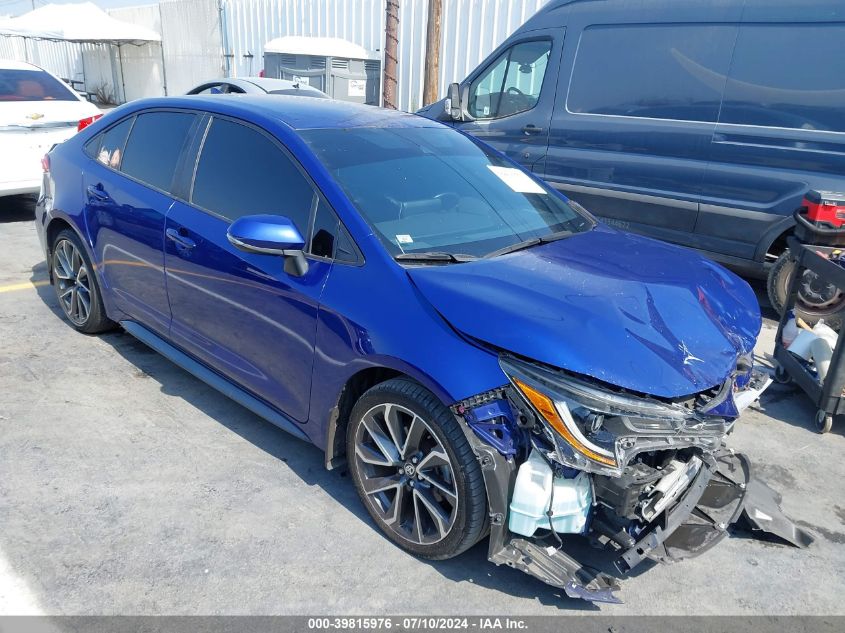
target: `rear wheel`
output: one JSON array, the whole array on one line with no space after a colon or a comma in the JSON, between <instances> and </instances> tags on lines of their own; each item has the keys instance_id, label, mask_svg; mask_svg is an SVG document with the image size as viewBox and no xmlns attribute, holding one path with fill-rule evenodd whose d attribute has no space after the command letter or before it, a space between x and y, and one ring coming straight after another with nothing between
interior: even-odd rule
<instances>
[{"instance_id":1,"label":"rear wheel","mask_svg":"<svg viewBox=\"0 0 845 633\"><path fill-rule=\"evenodd\" d=\"M85 333L97 333L111 328L115 325L105 315L101 297L92 266L77 234L66 228L58 233L52 244L51 253L51 262L53 283L61 309L74 328Z\"/></svg>"},{"instance_id":2,"label":"rear wheel","mask_svg":"<svg viewBox=\"0 0 845 633\"><path fill-rule=\"evenodd\" d=\"M350 472L358 493L372 518L389 538L409 552L429 559L445 559L459 554L475 544L484 534L487 503L483 476L478 462L454 415L433 394L417 383L404 379L393 379L369 389L354 406L347 431L347 449Z\"/></svg>"},{"instance_id":3,"label":"rear wheel","mask_svg":"<svg viewBox=\"0 0 845 633\"><path fill-rule=\"evenodd\" d=\"M845 319L845 294L834 285L823 283L814 272L806 270L802 274L798 295L794 309L796 316L801 318L811 325L822 319L831 327L838 330ZM798 265L790 251L786 250L778 259L770 270L767 282L768 295L772 305L779 314L783 314L792 278Z\"/></svg>"}]
</instances>

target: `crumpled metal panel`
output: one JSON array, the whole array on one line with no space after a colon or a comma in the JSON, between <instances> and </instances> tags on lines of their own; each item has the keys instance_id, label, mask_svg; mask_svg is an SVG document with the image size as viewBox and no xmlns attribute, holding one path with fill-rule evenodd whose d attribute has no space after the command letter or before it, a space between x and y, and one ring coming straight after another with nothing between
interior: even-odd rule
<instances>
[{"instance_id":1,"label":"crumpled metal panel","mask_svg":"<svg viewBox=\"0 0 845 633\"><path fill-rule=\"evenodd\" d=\"M736 367L737 357L751 352L762 323L757 300L748 284L721 267L688 250L601 226L559 241L504 256L445 267L434 266L409 268L407 272L422 293L453 327L468 335L514 354L641 393L671 398L691 395L724 383Z\"/></svg>"}]
</instances>

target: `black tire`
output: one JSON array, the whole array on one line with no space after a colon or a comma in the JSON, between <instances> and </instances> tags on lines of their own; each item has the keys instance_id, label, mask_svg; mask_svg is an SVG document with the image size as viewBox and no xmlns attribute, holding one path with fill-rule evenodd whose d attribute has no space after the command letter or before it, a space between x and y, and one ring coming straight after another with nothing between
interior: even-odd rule
<instances>
[{"instance_id":1,"label":"black tire","mask_svg":"<svg viewBox=\"0 0 845 633\"><path fill-rule=\"evenodd\" d=\"M353 408L347 430L347 459L351 476L362 502L377 525L393 542L414 555L435 560L447 559L458 555L477 543L486 533L487 500L485 484L479 463L454 415L437 397L419 384L408 379L396 378L377 385L366 391ZM424 477L423 465L435 451L439 456L444 448L449 460L449 477L443 478L455 492L456 505L452 509L444 498L439 502L450 508L451 526L444 537L442 528L433 538L440 538L435 542L414 541L412 524L420 525L428 514L429 523L436 529L440 526L432 520L433 515L423 506L422 519L415 519L420 513L416 508L417 494L440 492L426 483L429 479L414 481L414 474L405 484L386 491L367 494L364 485L380 479L401 479L408 476L402 469L402 463L408 467L410 460L408 452L410 429L420 418L424 423L423 443L439 442L427 456L421 450L417 477ZM379 419L377 411L386 406L398 412L390 415L399 425L399 434L404 432L406 453L395 465L374 465L361 459L358 448L364 451L363 438L373 439L367 427L375 422L386 436L386 412ZM399 516L393 522L395 529L381 514ZM382 436L395 448L403 444ZM398 498L400 512L392 511Z\"/></svg>"},{"instance_id":2,"label":"black tire","mask_svg":"<svg viewBox=\"0 0 845 633\"><path fill-rule=\"evenodd\" d=\"M101 295L94 270L83 244L78 235L70 229L64 229L55 236L50 251L50 264L52 281L60 307L66 318L75 329L86 334L94 334L114 328L115 324L106 317ZM69 258L65 255L69 252L75 253ZM87 300L87 309L82 309Z\"/></svg>"},{"instance_id":3,"label":"black tire","mask_svg":"<svg viewBox=\"0 0 845 633\"><path fill-rule=\"evenodd\" d=\"M845 295L837 291L836 298L828 304L824 302L817 303L818 298L814 299L805 292L800 291L794 309L795 315L812 325L822 319L832 328L839 330L845 320ZM783 314L788 295L790 283L797 263L790 251L786 250L777 260L770 270L767 281L767 290L770 302L779 315Z\"/></svg>"}]
</instances>

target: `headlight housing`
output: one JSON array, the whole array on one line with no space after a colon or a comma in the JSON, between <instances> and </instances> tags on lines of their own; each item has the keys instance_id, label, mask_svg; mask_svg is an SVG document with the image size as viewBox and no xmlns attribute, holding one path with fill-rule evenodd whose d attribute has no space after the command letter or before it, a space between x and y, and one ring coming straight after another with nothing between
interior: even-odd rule
<instances>
[{"instance_id":1,"label":"headlight housing","mask_svg":"<svg viewBox=\"0 0 845 633\"><path fill-rule=\"evenodd\" d=\"M732 422L720 417L702 415L683 405L614 392L574 378L565 373L507 356L500 356L500 365L515 389L544 425L547 437L555 447L553 456L564 465L604 475L619 476L632 457L640 451L679 448L685 446L698 446L709 449L717 448Z\"/></svg>"}]
</instances>

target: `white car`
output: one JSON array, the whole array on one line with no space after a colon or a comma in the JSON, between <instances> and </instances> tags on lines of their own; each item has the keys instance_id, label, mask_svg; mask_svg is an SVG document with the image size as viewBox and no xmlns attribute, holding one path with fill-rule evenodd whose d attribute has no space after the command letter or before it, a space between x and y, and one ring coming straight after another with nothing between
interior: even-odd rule
<instances>
[{"instance_id":1,"label":"white car","mask_svg":"<svg viewBox=\"0 0 845 633\"><path fill-rule=\"evenodd\" d=\"M0 60L0 196L39 192L42 176L41 159L54 144L62 142L103 114L96 106L85 100L54 75L32 64L14 61Z\"/></svg>"}]
</instances>

